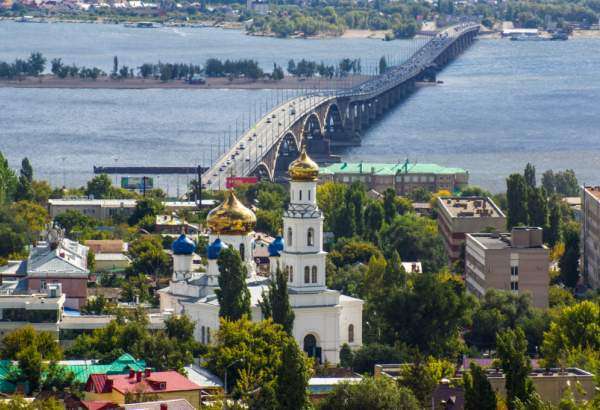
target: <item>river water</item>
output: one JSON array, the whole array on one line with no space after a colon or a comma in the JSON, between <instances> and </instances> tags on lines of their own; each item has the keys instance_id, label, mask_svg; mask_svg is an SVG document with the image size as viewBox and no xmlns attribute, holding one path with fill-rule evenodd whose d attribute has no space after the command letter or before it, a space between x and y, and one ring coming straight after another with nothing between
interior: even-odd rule
<instances>
[{"instance_id":1,"label":"river water","mask_svg":"<svg viewBox=\"0 0 600 410\"><path fill-rule=\"evenodd\" d=\"M506 176L532 161L539 170L574 168L581 182L599 184L600 130L600 79L596 71L600 65L600 39L572 39L565 42L512 42L504 40L480 40L440 74L441 85L423 87L364 134L362 146L342 154L344 160L430 162L467 168L472 182L494 191L504 190ZM278 98L282 98L281 91L215 90L89 90L0 88L0 150L16 168L24 155L29 157L39 178L46 178L54 185L81 185L92 176L92 165L183 165L208 164L211 157L235 130ZM245 36L238 31L188 28L134 29L108 25L76 24L21 24L0 21L0 60L12 60L38 50L49 58L62 57L65 62L111 69L113 55L119 56L119 63L135 67L145 62L161 61L202 63L209 57L230 58L255 58L268 71L274 62L285 66L290 58L334 62L345 57L360 57L366 70L374 65L382 54L401 61L417 45L413 41L386 42L366 39L288 40ZM164 177L157 182L173 195L182 190L187 178Z\"/></svg>"}]
</instances>

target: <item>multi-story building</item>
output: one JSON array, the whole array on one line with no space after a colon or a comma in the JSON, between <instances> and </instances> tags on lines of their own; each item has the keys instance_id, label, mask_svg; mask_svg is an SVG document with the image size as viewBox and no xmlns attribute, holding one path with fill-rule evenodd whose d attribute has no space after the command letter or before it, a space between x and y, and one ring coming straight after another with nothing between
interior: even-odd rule
<instances>
[{"instance_id":1,"label":"multi-story building","mask_svg":"<svg viewBox=\"0 0 600 410\"><path fill-rule=\"evenodd\" d=\"M441 197L437 199L438 219L437 217L439 231L443 238L446 251L452 263L460 258L461 250L463 244L467 233L474 233L486 231L494 231L501 232L505 230L506 226L506 217L500 209L489 197Z\"/></svg>"},{"instance_id":2,"label":"multi-story building","mask_svg":"<svg viewBox=\"0 0 600 410\"><path fill-rule=\"evenodd\" d=\"M548 308L549 270L550 264L548 248L543 244L543 228L535 227L521 227L513 229L511 233L471 233L466 235L465 273L467 290L478 297L482 297L488 289L496 289L521 293L529 293L532 297L533 305L540 308Z\"/></svg>"},{"instance_id":3,"label":"multi-story building","mask_svg":"<svg viewBox=\"0 0 600 410\"><path fill-rule=\"evenodd\" d=\"M407 162L395 164L375 163L351 163L345 162L331 165L321 169L320 174L322 178L321 182L331 181L349 184L356 181L364 183L368 189L372 189L378 192L382 192L388 188L393 188L398 195L408 195L417 188L422 188L431 192L437 192L441 190L456 192L468 185L468 171L460 168L452 168L444 167L434 164L415 164Z\"/></svg>"},{"instance_id":4,"label":"multi-story building","mask_svg":"<svg viewBox=\"0 0 600 410\"><path fill-rule=\"evenodd\" d=\"M591 287L596 289L600 287L600 186L583 188L583 222L582 226L583 266L583 270L586 281Z\"/></svg>"}]
</instances>

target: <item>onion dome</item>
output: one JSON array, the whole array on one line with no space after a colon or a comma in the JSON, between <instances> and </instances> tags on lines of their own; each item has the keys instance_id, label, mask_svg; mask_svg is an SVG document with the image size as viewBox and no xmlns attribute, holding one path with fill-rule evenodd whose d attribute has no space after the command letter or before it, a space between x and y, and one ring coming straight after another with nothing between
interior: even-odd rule
<instances>
[{"instance_id":1,"label":"onion dome","mask_svg":"<svg viewBox=\"0 0 600 410\"><path fill-rule=\"evenodd\" d=\"M318 177L319 171L319 167L308 155L305 148L303 147L299 158L293 161L288 168L288 172L293 182L294 181L316 181Z\"/></svg>"},{"instance_id":2,"label":"onion dome","mask_svg":"<svg viewBox=\"0 0 600 410\"><path fill-rule=\"evenodd\" d=\"M238 200L233 191L229 191L224 201L217 207L212 210L207 216L207 225L213 234L243 235L252 231L256 224L256 218L255 214Z\"/></svg>"},{"instance_id":3,"label":"onion dome","mask_svg":"<svg viewBox=\"0 0 600 410\"><path fill-rule=\"evenodd\" d=\"M172 250L175 255L191 255L196 249L195 243L184 234L181 234L172 244Z\"/></svg>"},{"instance_id":4,"label":"onion dome","mask_svg":"<svg viewBox=\"0 0 600 410\"><path fill-rule=\"evenodd\" d=\"M214 241L214 242L206 247L207 255L208 260L213 260L218 259L220 252L226 247L224 243L218 238Z\"/></svg>"},{"instance_id":5,"label":"onion dome","mask_svg":"<svg viewBox=\"0 0 600 410\"><path fill-rule=\"evenodd\" d=\"M284 242L282 237L281 236L277 236L275 240L270 244L269 243L268 248L269 256L272 257L279 257L284 248Z\"/></svg>"}]
</instances>

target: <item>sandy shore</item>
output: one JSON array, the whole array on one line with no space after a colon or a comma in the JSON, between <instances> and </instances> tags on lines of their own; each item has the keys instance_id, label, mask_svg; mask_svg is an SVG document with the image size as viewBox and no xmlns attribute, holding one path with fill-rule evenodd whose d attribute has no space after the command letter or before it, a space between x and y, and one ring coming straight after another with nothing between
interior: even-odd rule
<instances>
[{"instance_id":1,"label":"sandy shore","mask_svg":"<svg viewBox=\"0 0 600 410\"><path fill-rule=\"evenodd\" d=\"M87 80L76 78L59 79L51 75L37 77L28 77L21 80L0 80L0 87L7 88L51 88L74 89L200 89L319 89L330 89L347 88L365 81L368 77L364 75L350 76L342 79L338 78L330 79L310 78L305 79L293 77L286 77L281 81L235 79L230 81L226 78L208 78L206 84L189 84L183 81L172 81L164 82L152 79L131 78L123 80L113 80L108 77L103 77L96 80Z\"/></svg>"},{"instance_id":2,"label":"sandy shore","mask_svg":"<svg viewBox=\"0 0 600 410\"><path fill-rule=\"evenodd\" d=\"M348 39L367 39L365 38L374 39L384 39L386 34L392 32L388 30L367 30L347 29L341 36L341 38Z\"/></svg>"}]
</instances>

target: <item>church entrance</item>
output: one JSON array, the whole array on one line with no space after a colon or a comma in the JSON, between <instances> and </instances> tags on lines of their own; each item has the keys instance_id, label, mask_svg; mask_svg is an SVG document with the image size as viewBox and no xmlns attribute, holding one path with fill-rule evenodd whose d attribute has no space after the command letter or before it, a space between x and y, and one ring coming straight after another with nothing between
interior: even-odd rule
<instances>
[{"instance_id":1,"label":"church entrance","mask_svg":"<svg viewBox=\"0 0 600 410\"><path fill-rule=\"evenodd\" d=\"M305 351L309 357L315 357L320 365L322 363L321 354L321 347L317 347L317 341L315 336L311 334L307 334L304 339L303 346L304 353Z\"/></svg>"}]
</instances>

